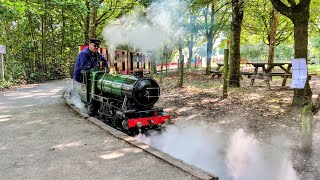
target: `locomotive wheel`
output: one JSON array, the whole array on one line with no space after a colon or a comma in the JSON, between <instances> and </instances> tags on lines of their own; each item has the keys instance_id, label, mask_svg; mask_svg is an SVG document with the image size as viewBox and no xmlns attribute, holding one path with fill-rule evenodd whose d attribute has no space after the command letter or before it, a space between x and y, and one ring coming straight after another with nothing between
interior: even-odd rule
<instances>
[{"instance_id":1,"label":"locomotive wheel","mask_svg":"<svg viewBox=\"0 0 320 180\"><path fill-rule=\"evenodd\" d=\"M138 135L142 132L139 131L142 131L137 128L130 128L132 129L128 130L129 135L134 136Z\"/></svg>"},{"instance_id":2,"label":"locomotive wheel","mask_svg":"<svg viewBox=\"0 0 320 180\"><path fill-rule=\"evenodd\" d=\"M92 102L94 103L87 103L85 106L86 109L88 113L88 115L92 116L96 115L98 110L99 104L98 102L94 101Z\"/></svg>"},{"instance_id":3,"label":"locomotive wheel","mask_svg":"<svg viewBox=\"0 0 320 180\"><path fill-rule=\"evenodd\" d=\"M100 119L104 122L107 122L107 118L105 114L107 113L107 108L105 104L106 103L99 103L98 115L99 119Z\"/></svg>"},{"instance_id":4,"label":"locomotive wheel","mask_svg":"<svg viewBox=\"0 0 320 180\"><path fill-rule=\"evenodd\" d=\"M128 130L129 129L128 124L128 119L124 119L121 124L123 129Z\"/></svg>"},{"instance_id":5,"label":"locomotive wheel","mask_svg":"<svg viewBox=\"0 0 320 180\"><path fill-rule=\"evenodd\" d=\"M89 116L90 114L90 117L93 113L92 114L92 109L91 105L87 103L85 106L86 109Z\"/></svg>"}]
</instances>

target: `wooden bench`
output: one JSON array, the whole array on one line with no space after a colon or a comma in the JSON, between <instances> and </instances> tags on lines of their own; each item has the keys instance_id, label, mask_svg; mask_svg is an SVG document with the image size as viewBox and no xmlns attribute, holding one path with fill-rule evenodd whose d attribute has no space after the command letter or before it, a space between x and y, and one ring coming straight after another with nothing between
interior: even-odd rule
<instances>
[{"instance_id":1,"label":"wooden bench","mask_svg":"<svg viewBox=\"0 0 320 180\"><path fill-rule=\"evenodd\" d=\"M209 71L212 75L211 78L215 78L213 77L217 76L217 78L220 78L223 74L224 73L218 70L211 70Z\"/></svg>"},{"instance_id":2,"label":"wooden bench","mask_svg":"<svg viewBox=\"0 0 320 180\"><path fill-rule=\"evenodd\" d=\"M277 76L279 76L283 78L282 85L283 86L285 86L287 81L287 79L292 77L292 74L284 73L272 73L269 75L272 81L272 77Z\"/></svg>"},{"instance_id":3,"label":"wooden bench","mask_svg":"<svg viewBox=\"0 0 320 180\"><path fill-rule=\"evenodd\" d=\"M248 77L248 78L252 77L250 76L253 75L253 72L242 72L241 70L240 75L244 75Z\"/></svg>"},{"instance_id":4,"label":"wooden bench","mask_svg":"<svg viewBox=\"0 0 320 180\"><path fill-rule=\"evenodd\" d=\"M243 76L248 76L246 77L251 78L251 74L252 75L254 74L251 72L246 72L240 71L240 79L243 80Z\"/></svg>"},{"instance_id":5,"label":"wooden bench","mask_svg":"<svg viewBox=\"0 0 320 180\"><path fill-rule=\"evenodd\" d=\"M247 58L240 58L240 64L244 64L246 67L251 66L247 63L249 62Z\"/></svg>"},{"instance_id":6,"label":"wooden bench","mask_svg":"<svg viewBox=\"0 0 320 180\"><path fill-rule=\"evenodd\" d=\"M320 74L308 74L308 78L312 79L310 78L313 77L319 76L320 78Z\"/></svg>"},{"instance_id":7,"label":"wooden bench","mask_svg":"<svg viewBox=\"0 0 320 180\"><path fill-rule=\"evenodd\" d=\"M268 74L261 74L251 75L251 79L261 79L265 80L269 89L270 89L270 86L269 81L272 81L272 77L277 76L278 76L283 78L282 85L283 86L285 86L288 78L292 78L292 74L286 73L272 73ZM308 79L310 80L312 76L316 76L318 74L308 74Z\"/></svg>"}]
</instances>

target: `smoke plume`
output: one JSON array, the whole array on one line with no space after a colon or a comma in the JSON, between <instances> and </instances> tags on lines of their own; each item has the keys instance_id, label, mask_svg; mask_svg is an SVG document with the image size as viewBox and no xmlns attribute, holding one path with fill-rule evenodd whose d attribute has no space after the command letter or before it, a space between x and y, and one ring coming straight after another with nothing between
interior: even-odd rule
<instances>
[{"instance_id":1,"label":"smoke plume","mask_svg":"<svg viewBox=\"0 0 320 180\"><path fill-rule=\"evenodd\" d=\"M126 15L121 18L111 22L111 23L104 28L103 33L104 41L106 39L109 52L114 52L115 48L120 45L125 45L127 44L143 52L147 52L151 51L153 52L160 51L166 43L167 48L175 46L180 37L185 33L184 28L182 24L182 20L186 17L187 8L187 4L179 0L164 0L153 2L149 7L144 14L142 7L136 7L132 13Z\"/></svg>"}]
</instances>

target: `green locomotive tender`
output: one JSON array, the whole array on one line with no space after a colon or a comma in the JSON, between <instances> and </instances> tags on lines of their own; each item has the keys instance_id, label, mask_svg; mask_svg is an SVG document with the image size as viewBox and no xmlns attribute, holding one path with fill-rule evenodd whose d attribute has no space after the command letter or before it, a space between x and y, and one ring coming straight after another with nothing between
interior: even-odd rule
<instances>
[{"instance_id":1,"label":"green locomotive tender","mask_svg":"<svg viewBox=\"0 0 320 180\"><path fill-rule=\"evenodd\" d=\"M102 70L94 69L82 72L83 80L81 87L81 100L85 103L90 114L96 115L103 121L116 127L119 127L128 132L135 134L148 129L159 129L170 123L171 123L171 117L164 114L163 110L161 109L154 108L154 104L158 101L160 94L160 88L158 84L154 79L147 77L142 77L127 75L109 74Z\"/></svg>"}]
</instances>

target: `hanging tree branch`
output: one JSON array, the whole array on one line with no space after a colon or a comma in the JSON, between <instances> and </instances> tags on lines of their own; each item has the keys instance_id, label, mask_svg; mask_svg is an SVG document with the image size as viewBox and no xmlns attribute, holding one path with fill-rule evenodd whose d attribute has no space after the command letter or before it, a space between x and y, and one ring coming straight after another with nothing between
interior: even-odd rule
<instances>
[{"instance_id":1,"label":"hanging tree branch","mask_svg":"<svg viewBox=\"0 0 320 180\"><path fill-rule=\"evenodd\" d=\"M101 22L105 20L104 18L102 21L102 19L108 12L109 11L105 11L98 19L97 21L97 25L101 23ZM113 1L111 1L110 8L107 10L110 10L113 5ZM114 13L116 8L113 8L113 11L110 13L113 14ZM116 4L114 6L116 7L118 3L118 1L116 1ZM102 1L103 3L103 0Z\"/></svg>"}]
</instances>

